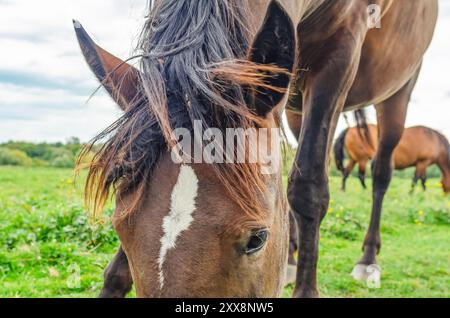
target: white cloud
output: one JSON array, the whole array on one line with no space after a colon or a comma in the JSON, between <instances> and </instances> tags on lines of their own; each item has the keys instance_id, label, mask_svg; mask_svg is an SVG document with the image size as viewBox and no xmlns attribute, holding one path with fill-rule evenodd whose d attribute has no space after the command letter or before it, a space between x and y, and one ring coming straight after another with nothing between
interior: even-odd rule
<instances>
[{"instance_id":1,"label":"white cloud","mask_svg":"<svg viewBox=\"0 0 450 318\"><path fill-rule=\"evenodd\" d=\"M0 83L0 91L2 91L1 101L2 105L26 104L37 103L61 103L62 100L66 103L83 103L83 96L72 95L70 91L59 89L45 89L38 87L23 87L18 85L10 84L4 84ZM1 106L2 108L5 106Z\"/></svg>"},{"instance_id":2,"label":"white cloud","mask_svg":"<svg viewBox=\"0 0 450 318\"><path fill-rule=\"evenodd\" d=\"M120 114L116 105L103 93L98 94L86 105L89 95L97 89L98 83L91 74L82 57L73 31L72 18L78 19L101 45L117 55L126 58L131 55L145 14L146 0L76 0L43 0L39 1L19 0L0 1L0 88L0 141L11 140L46 140L51 141L64 140L71 136L79 136L84 140L88 140L101 130L113 122Z\"/></svg>"},{"instance_id":3,"label":"white cloud","mask_svg":"<svg viewBox=\"0 0 450 318\"><path fill-rule=\"evenodd\" d=\"M70 107L62 108L56 105L43 111L39 109L18 109L17 116L14 116L14 111L9 111L12 116L12 120L1 121L1 133L12 137L4 139L25 140L38 142L44 140L53 142L65 140L71 136L76 136L86 141L89 140L102 130L115 121L120 115L120 110L110 98L105 94L101 94L87 104L76 98L74 103ZM31 112L32 116L27 116L27 112ZM2 114L1 108L0 114Z\"/></svg>"}]
</instances>

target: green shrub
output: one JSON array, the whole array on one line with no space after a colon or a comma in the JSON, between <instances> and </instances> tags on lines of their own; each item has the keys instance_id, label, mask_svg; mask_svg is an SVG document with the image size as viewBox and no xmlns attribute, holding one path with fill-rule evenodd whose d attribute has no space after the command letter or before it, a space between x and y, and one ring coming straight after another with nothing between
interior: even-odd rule
<instances>
[{"instance_id":1,"label":"green shrub","mask_svg":"<svg viewBox=\"0 0 450 318\"><path fill-rule=\"evenodd\" d=\"M56 148L51 151L51 156L49 160L50 166L60 168L73 168L75 165L75 161L76 161L75 157L71 151L67 149L61 148Z\"/></svg>"},{"instance_id":2,"label":"green shrub","mask_svg":"<svg viewBox=\"0 0 450 318\"><path fill-rule=\"evenodd\" d=\"M11 141L0 145L1 154L0 165L30 166L31 165L35 167L46 167L48 166L60 168L73 168L75 165L76 159L81 150L84 146L78 138L72 137L65 143L58 142L56 143L39 143L37 144L29 142L15 142ZM28 157L33 161L26 159Z\"/></svg>"},{"instance_id":3,"label":"green shrub","mask_svg":"<svg viewBox=\"0 0 450 318\"><path fill-rule=\"evenodd\" d=\"M6 148L0 148L0 165L22 166L31 166L33 162L31 158L27 156L27 154L23 151Z\"/></svg>"},{"instance_id":4,"label":"green shrub","mask_svg":"<svg viewBox=\"0 0 450 318\"><path fill-rule=\"evenodd\" d=\"M46 161L38 158L34 158L33 161L33 167L48 167L49 165L50 164Z\"/></svg>"}]
</instances>

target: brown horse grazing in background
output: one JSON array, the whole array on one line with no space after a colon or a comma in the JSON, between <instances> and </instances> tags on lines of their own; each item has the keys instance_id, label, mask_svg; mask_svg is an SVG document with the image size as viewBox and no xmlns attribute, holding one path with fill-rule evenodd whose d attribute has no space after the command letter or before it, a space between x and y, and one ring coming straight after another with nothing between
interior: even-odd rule
<instances>
[{"instance_id":1,"label":"brown horse grazing in background","mask_svg":"<svg viewBox=\"0 0 450 318\"><path fill-rule=\"evenodd\" d=\"M442 172L442 182L444 193L450 192L450 146L447 138L440 133L430 128L422 126L406 128L401 139L393 154L394 168L400 170L411 167L416 167L411 188L412 193L419 180L421 180L423 189L426 190L426 171L429 166L436 164ZM370 136L373 146L368 143L365 137L358 133L358 127L349 128L343 131L335 142L334 151L334 155L337 168L342 172L343 176L342 189L345 190L345 186L346 180L357 163L359 166L359 178L363 187L366 188L365 181L366 164L373 158L376 152L376 145L378 141L377 125L368 125ZM346 167L343 166L344 150L348 155L349 161Z\"/></svg>"},{"instance_id":2,"label":"brown horse grazing in background","mask_svg":"<svg viewBox=\"0 0 450 318\"><path fill-rule=\"evenodd\" d=\"M124 64L95 45L77 27L82 49L93 70L119 104L126 106L126 115L103 135L112 136L94 162L88 181L88 192L101 207L111 185L117 190L117 215L129 217L128 222L114 222L123 248L107 270L104 295L123 295L130 286L130 276L136 284L139 296L274 296L279 292L283 262L287 262L287 238L280 233L287 228L288 214L276 208L272 194L280 192L279 173L272 181L255 177L255 173L244 173L249 167L202 166L193 168L199 182L198 212L191 228L181 234L184 239L161 258L162 235L170 228L170 221L160 226L170 208L170 192L181 172L167 161L167 156L159 156L170 141L171 128L188 125L200 116L211 127L259 125L273 126L287 100L280 88L290 88L292 98L287 104L291 126L297 129L300 145L289 180L288 199L299 228L299 256L294 297L315 297L319 295L316 280L320 224L328 209L329 197L327 166L335 128L341 111L376 104L380 129L379 151L374 161L374 200L371 224L364 245L364 254L354 271L356 279L367 278L369 266L373 269L380 246L379 231L382 201L391 177L391 155L403 131L407 105L418 75L423 56L431 41L437 17L437 1L381 0L240 0L158 0L155 4L143 34L141 73ZM264 222L250 228L239 217L253 214L249 210L265 216ZM374 4L380 8L381 29L372 29L372 11ZM234 221L233 236L223 234L224 226ZM258 213L261 206L272 207L269 214ZM279 68L291 71L294 75L291 81ZM187 109L188 115L176 120ZM275 190L261 193L259 188Z\"/></svg>"},{"instance_id":3,"label":"brown horse grazing in background","mask_svg":"<svg viewBox=\"0 0 450 318\"><path fill-rule=\"evenodd\" d=\"M367 125L368 136L366 136L361 132L362 128L356 127L349 128L343 131L336 140L333 148L334 150L334 157L337 169L342 172L343 176L342 189L345 192L346 180L357 163L359 168L358 177L364 189L366 189L365 177L367 164L374 156L376 152L376 145L378 141L378 134L376 125ZM346 167L343 166L344 154L344 148L349 157L349 161Z\"/></svg>"}]
</instances>

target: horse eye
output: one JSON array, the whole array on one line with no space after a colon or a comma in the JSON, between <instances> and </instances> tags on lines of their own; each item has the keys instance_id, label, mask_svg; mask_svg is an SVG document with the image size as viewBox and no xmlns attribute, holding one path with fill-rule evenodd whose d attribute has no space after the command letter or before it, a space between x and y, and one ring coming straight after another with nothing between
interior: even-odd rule
<instances>
[{"instance_id":1,"label":"horse eye","mask_svg":"<svg viewBox=\"0 0 450 318\"><path fill-rule=\"evenodd\" d=\"M268 230L262 229L264 230L260 230L253 232L247 244L247 246L245 252L248 256L249 255L253 254L261 250L264 246L267 240L268 236Z\"/></svg>"}]
</instances>

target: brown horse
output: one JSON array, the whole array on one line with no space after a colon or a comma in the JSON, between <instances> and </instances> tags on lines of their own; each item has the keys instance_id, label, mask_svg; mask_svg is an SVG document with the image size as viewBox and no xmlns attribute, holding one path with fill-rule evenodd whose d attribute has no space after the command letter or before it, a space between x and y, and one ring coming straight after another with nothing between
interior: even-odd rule
<instances>
[{"instance_id":1,"label":"brown horse","mask_svg":"<svg viewBox=\"0 0 450 318\"><path fill-rule=\"evenodd\" d=\"M169 231L171 222L164 221L170 209L171 194L175 191L183 169L169 162L163 151L171 142L171 128L191 124L193 119L206 119L207 126L277 126L276 118L287 101L281 89L290 87L292 97L287 105L291 124L298 131L300 146L289 181L288 198L299 229L299 255L295 297L318 297L316 278L320 224L328 208L329 195L327 169L332 140L340 111L377 104L380 129L379 151L374 161L374 203L371 224L364 245L364 255L356 268L357 278L367 278L367 268L376 264L376 255L380 247L379 229L382 200L389 184L391 155L402 134L408 101L417 78L424 54L431 40L437 16L437 1L381 0L251 0L247 1L225 0L160 0L155 3L143 33L141 74L98 47L76 26L83 51L93 70L119 104L126 107L126 115L103 134L111 138L94 161L87 188L100 207L112 185L117 191L116 217L128 220L114 223L124 246L106 272L104 296L123 295L135 282L139 296L258 296L277 295L281 286L281 275L286 261L287 237L281 233L287 229L288 216L282 208L280 193L279 173L268 179L259 177L252 166L196 166L192 168L199 182L195 220L189 229L174 227L183 238L178 244L165 244L165 231ZM249 228L247 221L238 221L240 217L255 214L265 222ZM373 29L373 8L380 8L381 28ZM292 80L279 68L293 72ZM233 222L235 231L224 231ZM189 115L176 120L186 109ZM186 188L197 188L192 184Z\"/></svg>"},{"instance_id":2,"label":"brown horse","mask_svg":"<svg viewBox=\"0 0 450 318\"><path fill-rule=\"evenodd\" d=\"M400 170L411 167L416 167L411 188L412 193L419 180L421 181L423 189L426 190L426 182L427 176L426 171L429 166L436 164L440 169L442 173L442 182L444 193L450 192L450 146L447 138L440 133L430 128L421 126L406 128L401 139L393 154L394 168ZM359 178L363 187L366 188L365 181L366 164L373 158L376 152L376 145L378 141L377 125L369 125L370 137L374 146L370 145L366 140L366 138L359 133L357 127L350 128L343 131L335 142L334 151L335 162L337 167L343 174L342 189L345 190L346 180L357 163L359 166ZM344 150L349 155L349 162L345 168L343 164Z\"/></svg>"},{"instance_id":3,"label":"brown horse","mask_svg":"<svg viewBox=\"0 0 450 318\"><path fill-rule=\"evenodd\" d=\"M402 136L409 100L419 74L421 63L432 38L437 18L437 1L409 1L405 0L389 1L339 1L310 1L309 5L314 4L308 16L303 16L297 29L298 33L300 54L296 82L292 85L293 97L287 106L289 123L299 138L299 145L294 167L289 178L288 197L291 209L297 220L299 231L299 252L297 278L294 296L305 297L318 297L316 273L321 222L328 210L329 194L327 171L329 156L336 125L341 112L375 104L378 118L379 132L378 151L373 162L373 203L371 220L363 246L363 255L351 274L357 279L377 279L381 273L376 258L381 246L380 226L382 203L391 179L392 171L391 163L393 151ZM381 28L372 28L368 20L372 13L370 4L376 4L380 10Z\"/></svg>"},{"instance_id":4,"label":"brown horse","mask_svg":"<svg viewBox=\"0 0 450 318\"><path fill-rule=\"evenodd\" d=\"M107 139L91 164L86 185L87 201L95 215L99 213L111 190L116 196L116 210L113 223L123 245L106 271L102 297L124 297L134 282L138 297L277 297L282 290L287 262L288 240L288 208L282 184L280 165L270 174L262 173L263 163L233 161L224 163L208 162L221 149L215 133L226 135L234 129L245 131L257 128L258 137L268 128L278 128L268 136L269 152L280 158L278 133L295 59L295 31L292 23L282 6L274 2L267 8L263 25L248 18L250 9L243 1L214 1L169 0L156 2L142 33L141 46L141 72L123 62L96 45L78 22L73 21L81 48L91 69L125 112L123 116L95 140ZM241 145L249 151L262 144L251 144L249 136L233 135L231 155L239 155ZM206 149L191 156L185 148L180 155L176 147L181 139L190 138L192 132L194 137L187 147ZM197 122L205 134L199 138L195 135ZM215 139L205 138L208 131L215 134ZM205 151L214 144L214 154ZM177 131L188 132L179 137Z\"/></svg>"},{"instance_id":5,"label":"brown horse","mask_svg":"<svg viewBox=\"0 0 450 318\"><path fill-rule=\"evenodd\" d=\"M376 144L378 141L377 134L378 134L376 125L367 125L368 136L363 135L360 127L349 128L343 131L339 136L334 145L334 156L337 168L343 173L342 190L345 191L346 181L356 164L358 164L359 170L358 177L364 189L366 189L365 176L367 163L373 158L376 152ZM344 148L350 158L348 164L344 169L343 165L344 155Z\"/></svg>"}]
</instances>

